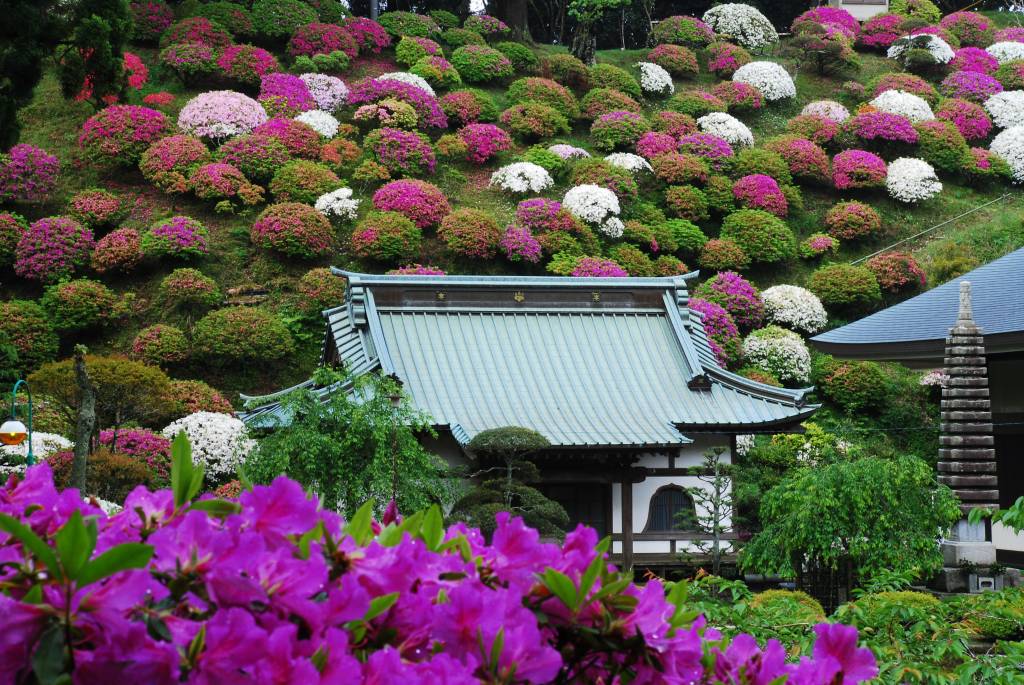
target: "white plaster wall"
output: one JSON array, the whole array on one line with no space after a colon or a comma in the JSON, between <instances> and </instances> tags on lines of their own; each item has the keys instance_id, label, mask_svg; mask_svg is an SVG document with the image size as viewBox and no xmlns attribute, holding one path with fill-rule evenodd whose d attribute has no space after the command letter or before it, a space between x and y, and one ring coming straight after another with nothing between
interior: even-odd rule
<instances>
[{"instance_id":1,"label":"white plaster wall","mask_svg":"<svg viewBox=\"0 0 1024 685\"><path fill-rule=\"evenodd\" d=\"M1017 534L1000 523L995 523L992 528L993 543L998 550L1017 551L1024 551L1024 534Z\"/></svg>"},{"instance_id":2,"label":"white plaster wall","mask_svg":"<svg viewBox=\"0 0 1024 685\"><path fill-rule=\"evenodd\" d=\"M878 14L884 13L888 11L888 5L885 0L881 0L876 4L854 4L842 2L829 4L837 4L847 11L859 21L865 21Z\"/></svg>"}]
</instances>

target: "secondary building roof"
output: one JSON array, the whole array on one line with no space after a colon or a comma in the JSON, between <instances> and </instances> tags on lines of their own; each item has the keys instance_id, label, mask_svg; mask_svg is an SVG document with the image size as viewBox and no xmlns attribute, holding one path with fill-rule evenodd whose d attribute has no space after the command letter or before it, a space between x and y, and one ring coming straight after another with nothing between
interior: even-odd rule
<instances>
[{"instance_id":1,"label":"secondary building roof","mask_svg":"<svg viewBox=\"0 0 1024 685\"><path fill-rule=\"evenodd\" d=\"M687 432L715 431L746 432L785 430L811 414L818 406L805 404L806 390L779 389L732 374L718 366L698 314L689 310L685 277L641 278L488 277L472 276L375 276L335 270L350 281L345 305L324 312L328 322L323 361L343 363L356 374L377 369L400 377L414 404L464 445L482 430L511 425L524 426L542 433L554 447L636 447L687 444ZM272 426L288 420L275 400L244 415L251 425Z\"/></svg>"},{"instance_id":2,"label":"secondary building roof","mask_svg":"<svg viewBox=\"0 0 1024 685\"><path fill-rule=\"evenodd\" d=\"M924 293L847 325L816 336L810 342L823 352L846 358L930 362L942 362L945 339L957 316L959 301L959 281L971 281L974 319L984 332L987 352L994 354L1024 350L1024 296L1024 249L1020 249Z\"/></svg>"}]
</instances>

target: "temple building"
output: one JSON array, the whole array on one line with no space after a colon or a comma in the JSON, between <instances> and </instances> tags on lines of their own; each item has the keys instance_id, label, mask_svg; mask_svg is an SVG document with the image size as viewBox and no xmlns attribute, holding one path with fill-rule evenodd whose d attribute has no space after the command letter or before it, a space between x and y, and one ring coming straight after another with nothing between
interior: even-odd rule
<instances>
[{"instance_id":1,"label":"temple building","mask_svg":"<svg viewBox=\"0 0 1024 685\"><path fill-rule=\"evenodd\" d=\"M1019 295L1024 287L1024 249L1020 249L922 294L852 323L816 336L810 343L819 350L840 358L900 362L913 368L938 369L945 367L947 379L943 391L943 422L938 464L940 480L947 483L960 497L965 509L977 506L1009 507L1024 491L1024 299ZM1024 539L997 523L986 535L995 545L999 562L1018 564L1024 562Z\"/></svg>"},{"instance_id":2,"label":"temple building","mask_svg":"<svg viewBox=\"0 0 1024 685\"><path fill-rule=\"evenodd\" d=\"M688 308L687 280L693 276L653 278L594 278L466 276L378 276L334 270L348 282L345 302L323 313L327 321L322 364L343 366L353 374L376 372L397 375L415 407L431 416L439 437L424 437L424 446L455 464L473 462L466 446L480 431L512 425L533 429L546 437L551 447L533 456L543 478L540 489L565 507L573 524L583 522L612 537L615 558L625 565L668 567L704 535L680 524L680 511L696 507L687 489L703 485L693 472L709 448L724 447L723 461L731 460L737 434L792 432L818 408L804 400L810 389L781 389L756 382L722 369L711 349L699 314ZM278 401L286 391L255 400L263 404L242 416L250 426L272 428L289 420ZM311 389L320 394L343 390L332 387Z\"/></svg>"}]
</instances>

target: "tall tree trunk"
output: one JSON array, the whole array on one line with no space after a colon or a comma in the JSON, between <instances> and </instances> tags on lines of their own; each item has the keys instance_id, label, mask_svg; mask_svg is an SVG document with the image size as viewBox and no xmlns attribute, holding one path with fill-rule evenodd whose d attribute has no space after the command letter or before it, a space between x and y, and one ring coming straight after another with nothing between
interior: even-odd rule
<instances>
[{"instance_id":1,"label":"tall tree trunk","mask_svg":"<svg viewBox=\"0 0 1024 685\"><path fill-rule=\"evenodd\" d=\"M564 45L565 22L566 18L566 9L568 0L561 0L560 5L558 37L558 45Z\"/></svg>"},{"instance_id":2,"label":"tall tree trunk","mask_svg":"<svg viewBox=\"0 0 1024 685\"><path fill-rule=\"evenodd\" d=\"M577 23L575 31L571 50L572 54L588 66L592 66L596 60L596 36L590 32L591 26L584 23Z\"/></svg>"},{"instance_id":3,"label":"tall tree trunk","mask_svg":"<svg viewBox=\"0 0 1024 685\"><path fill-rule=\"evenodd\" d=\"M505 22L510 27L513 39L530 42L528 0L505 0L498 2L491 0L486 6L489 13Z\"/></svg>"},{"instance_id":4,"label":"tall tree trunk","mask_svg":"<svg viewBox=\"0 0 1024 685\"><path fill-rule=\"evenodd\" d=\"M379 0L370 0L370 18L375 21L379 18Z\"/></svg>"},{"instance_id":5,"label":"tall tree trunk","mask_svg":"<svg viewBox=\"0 0 1024 685\"><path fill-rule=\"evenodd\" d=\"M84 494L86 486L86 471L87 459L90 449L91 439L96 423L95 403L96 404L95 390L87 371L85 363L86 347L78 344L75 348L74 361L76 382L80 398L76 427L76 436L70 485Z\"/></svg>"}]
</instances>

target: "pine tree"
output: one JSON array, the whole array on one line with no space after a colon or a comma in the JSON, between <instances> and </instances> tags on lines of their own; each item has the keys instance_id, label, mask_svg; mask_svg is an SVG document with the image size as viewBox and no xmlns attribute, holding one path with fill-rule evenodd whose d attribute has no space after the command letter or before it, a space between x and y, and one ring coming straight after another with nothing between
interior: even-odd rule
<instances>
[{"instance_id":1,"label":"pine tree","mask_svg":"<svg viewBox=\"0 0 1024 685\"><path fill-rule=\"evenodd\" d=\"M126 0L80 0L71 13L66 36L58 52L58 74L64 97L88 100L98 109L122 95L125 83L123 64L123 49L130 36L133 23Z\"/></svg>"}]
</instances>

